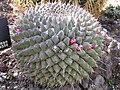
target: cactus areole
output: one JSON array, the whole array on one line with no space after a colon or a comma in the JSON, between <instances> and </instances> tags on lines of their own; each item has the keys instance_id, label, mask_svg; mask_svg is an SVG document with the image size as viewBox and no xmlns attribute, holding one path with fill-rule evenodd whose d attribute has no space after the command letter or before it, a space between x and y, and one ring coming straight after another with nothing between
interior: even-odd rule
<instances>
[{"instance_id":1,"label":"cactus areole","mask_svg":"<svg viewBox=\"0 0 120 90\"><path fill-rule=\"evenodd\" d=\"M67 84L71 85L75 83L80 83L83 78L89 77L89 73L90 75L94 71L93 67L98 67L96 62L100 59L100 54L102 50L102 44L103 38L100 33L102 28L98 21L88 12L78 6L71 5L69 4L51 3L47 3L39 6L37 4L35 8L31 8L26 11L23 15L19 16L17 21L15 23L14 34L12 38L14 42L13 43L13 50L15 54L15 56L23 70L26 72L27 70L27 75L36 81L43 85L47 85L49 87L63 86Z\"/></svg>"}]
</instances>

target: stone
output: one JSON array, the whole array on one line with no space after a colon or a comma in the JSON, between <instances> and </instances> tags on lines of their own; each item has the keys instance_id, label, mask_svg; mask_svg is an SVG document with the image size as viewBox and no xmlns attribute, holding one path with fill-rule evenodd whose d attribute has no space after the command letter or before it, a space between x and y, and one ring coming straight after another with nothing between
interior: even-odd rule
<instances>
[{"instance_id":1,"label":"stone","mask_svg":"<svg viewBox=\"0 0 120 90\"><path fill-rule=\"evenodd\" d=\"M7 48L9 49L2 50L0 53L1 54L5 53L9 55L12 54L11 48Z\"/></svg>"},{"instance_id":2,"label":"stone","mask_svg":"<svg viewBox=\"0 0 120 90\"><path fill-rule=\"evenodd\" d=\"M4 81L0 76L0 82L3 82Z\"/></svg>"},{"instance_id":3,"label":"stone","mask_svg":"<svg viewBox=\"0 0 120 90\"><path fill-rule=\"evenodd\" d=\"M95 87L96 89L94 90L105 90L103 88L104 82L105 84L105 79L100 75L99 74L96 78L94 84L95 82Z\"/></svg>"},{"instance_id":4,"label":"stone","mask_svg":"<svg viewBox=\"0 0 120 90\"><path fill-rule=\"evenodd\" d=\"M0 63L0 72L7 72L8 71L8 67L3 63Z\"/></svg>"},{"instance_id":5,"label":"stone","mask_svg":"<svg viewBox=\"0 0 120 90\"><path fill-rule=\"evenodd\" d=\"M83 78L82 85L84 88L88 88L89 86L89 79L85 78L84 80Z\"/></svg>"}]
</instances>

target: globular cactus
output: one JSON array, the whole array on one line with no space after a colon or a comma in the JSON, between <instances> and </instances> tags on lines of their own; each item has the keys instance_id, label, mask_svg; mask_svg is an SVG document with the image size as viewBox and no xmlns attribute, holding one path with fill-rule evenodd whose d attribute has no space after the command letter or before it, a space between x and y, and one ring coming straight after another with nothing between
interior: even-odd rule
<instances>
[{"instance_id":1,"label":"globular cactus","mask_svg":"<svg viewBox=\"0 0 120 90\"><path fill-rule=\"evenodd\" d=\"M19 17L15 24L13 39L14 43L13 44L13 50L15 54L15 56L20 64L20 65L24 71L27 71L27 74L37 82L38 82L43 85L46 85L50 87L55 86L62 86L68 84L73 84L77 82L79 83L84 78L89 77L89 73L90 75L94 71L93 67L98 67L96 62L100 59L100 54L102 50L102 44L103 38L100 33L102 28L98 21L88 12L78 6L71 5L69 4L51 3L47 3L39 6L37 4L35 8L28 9L30 10L25 11L25 13Z\"/></svg>"}]
</instances>

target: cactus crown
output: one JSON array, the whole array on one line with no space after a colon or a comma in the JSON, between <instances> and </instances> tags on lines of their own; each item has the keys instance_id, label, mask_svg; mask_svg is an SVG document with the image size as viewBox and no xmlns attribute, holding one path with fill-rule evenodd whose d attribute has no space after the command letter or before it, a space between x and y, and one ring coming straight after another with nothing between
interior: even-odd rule
<instances>
[{"instance_id":1,"label":"cactus crown","mask_svg":"<svg viewBox=\"0 0 120 90\"><path fill-rule=\"evenodd\" d=\"M17 58L20 65L25 71L27 70L30 77L34 78L34 80L42 84L42 85L46 85L51 87L54 86L62 86L66 84L73 84L77 82L81 82L82 79L89 76L89 74L93 72L94 71L93 67L97 67L96 61L99 60L100 56L99 58L102 48L102 36L100 35L101 27L101 26L93 16L88 12L78 6L76 6L68 4L67 5L58 3L48 3L38 6L38 5L34 8L25 11L24 15L20 16L18 20L15 23L15 30L13 37L14 42L13 45L13 50L15 53L16 58Z\"/></svg>"}]
</instances>

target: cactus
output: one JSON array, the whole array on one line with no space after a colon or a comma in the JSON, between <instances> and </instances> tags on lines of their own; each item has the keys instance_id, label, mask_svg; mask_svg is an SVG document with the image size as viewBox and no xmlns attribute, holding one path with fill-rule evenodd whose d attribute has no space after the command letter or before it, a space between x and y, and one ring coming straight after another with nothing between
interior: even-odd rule
<instances>
[{"instance_id":1,"label":"cactus","mask_svg":"<svg viewBox=\"0 0 120 90\"><path fill-rule=\"evenodd\" d=\"M88 12L78 6L70 5L71 4L49 3L45 3L47 4L38 5L37 4L35 8L31 8L27 10L26 10L24 14L19 16L14 25L14 34L12 37L13 41L13 46L12 48L15 54L15 56L23 70L26 72L27 70L27 75L32 78L37 82L38 82L43 85L46 85L50 87L61 86L68 84L72 85L73 84L77 82L81 82L82 79L88 77L94 71L93 67L98 67L97 62L100 58L100 54L102 50L103 45L102 44L103 38L100 33L102 28L98 21Z\"/></svg>"},{"instance_id":2,"label":"cactus","mask_svg":"<svg viewBox=\"0 0 120 90\"><path fill-rule=\"evenodd\" d=\"M108 0L11 0L12 3L16 5L17 8L18 6L18 12L22 12L26 10L26 8L33 6L37 3L42 4L40 3L53 2L57 2L55 1L59 2L64 3L69 3L77 5L80 5L84 8L90 12L97 18L100 16L103 10L104 7L105 9L105 4L106 4Z\"/></svg>"}]
</instances>

